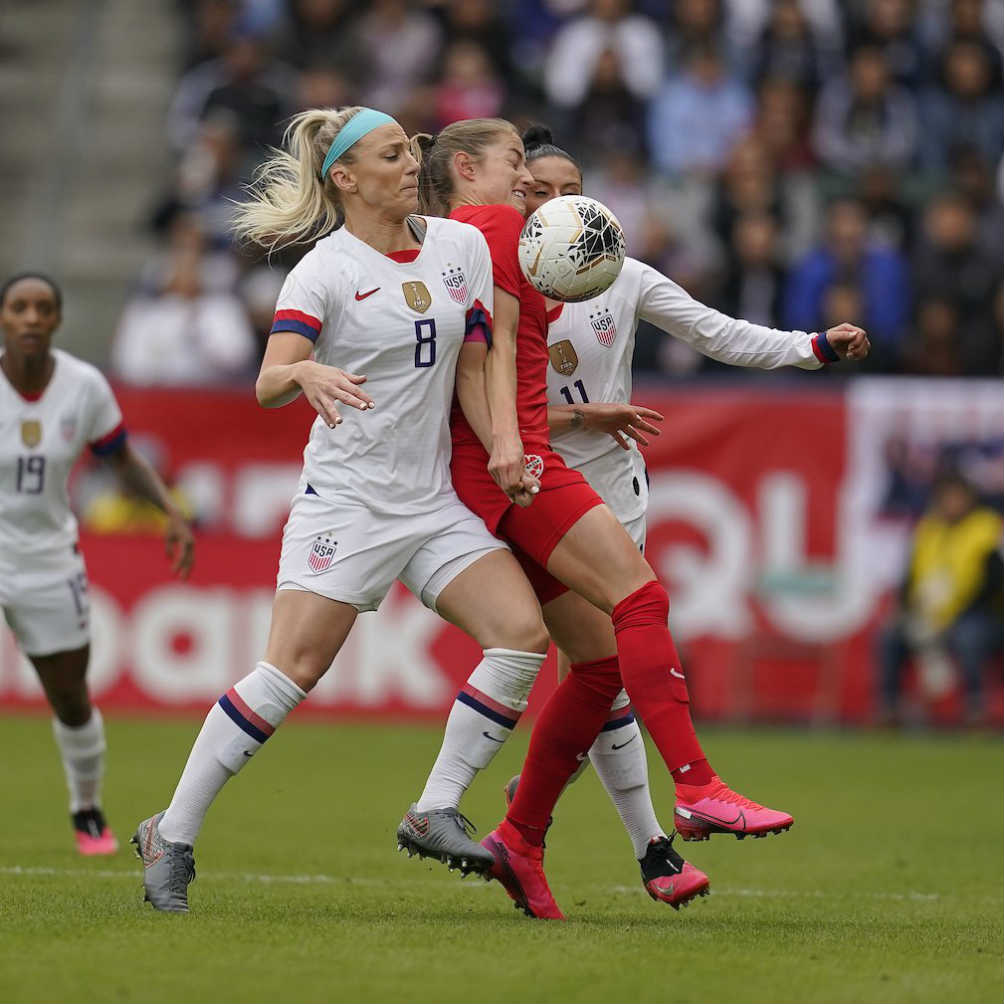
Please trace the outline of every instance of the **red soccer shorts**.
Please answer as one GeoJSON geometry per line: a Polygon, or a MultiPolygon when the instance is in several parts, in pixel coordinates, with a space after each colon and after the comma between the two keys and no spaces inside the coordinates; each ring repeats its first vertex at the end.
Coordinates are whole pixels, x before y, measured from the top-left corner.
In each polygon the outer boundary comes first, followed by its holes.
{"type": "Polygon", "coordinates": [[[454,448],[452,467],[453,483],[460,498],[469,508],[481,517],[492,532],[511,545],[542,606],[567,591],[566,587],[546,571],[546,564],[559,541],[584,514],[603,502],[579,471],[568,468],[561,456],[548,447],[526,446],[528,468],[541,482],[540,491],[528,508],[522,508],[514,504],[494,482],[487,470],[488,456],[481,446],[462,444],[454,448]]]}

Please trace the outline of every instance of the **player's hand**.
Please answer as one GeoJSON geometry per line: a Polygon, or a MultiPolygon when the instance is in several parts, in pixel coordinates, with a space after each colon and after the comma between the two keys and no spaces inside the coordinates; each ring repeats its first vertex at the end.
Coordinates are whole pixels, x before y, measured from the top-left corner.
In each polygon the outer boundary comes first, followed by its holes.
{"type": "Polygon", "coordinates": [[[585,415],[585,428],[611,435],[622,449],[630,450],[631,446],[628,440],[632,439],[644,446],[650,445],[646,436],[658,436],[662,433],[651,422],[664,422],[664,415],[654,410],[630,404],[614,403],[592,403],[576,406],[585,415]]]}
{"type": "Polygon", "coordinates": [[[826,330],[826,338],[832,348],[842,359],[859,360],[866,358],[871,350],[870,342],[864,329],[846,322],[826,330]]]}
{"type": "Polygon", "coordinates": [[[529,505],[533,497],[539,490],[539,481],[526,470],[523,446],[519,435],[494,441],[488,465],[488,470],[494,480],[511,500],[524,507],[529,505]]]}
{"type": "Polygon", "coordinates": [[[332,429],[342,422],[338,407],[338,402],[365,412],[376,405],[360,385],[366,381],[367,377],[308,360],[301,363],[297,373],[297,380],[306,398],[325,423],[332,429]]]}
{"type": "Polygon", "coordinates": [[[168,523],[165,533],[165,552],[174,573],[186,580],[194,564],[194,535],[187,520],[178,510],[172,510],[168,515],[168,523]]]}

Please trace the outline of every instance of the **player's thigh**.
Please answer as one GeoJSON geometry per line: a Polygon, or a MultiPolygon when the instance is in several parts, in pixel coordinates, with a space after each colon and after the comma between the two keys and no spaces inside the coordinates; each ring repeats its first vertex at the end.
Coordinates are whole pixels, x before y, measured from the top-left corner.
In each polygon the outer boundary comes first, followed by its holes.
{"type": "Polygon", "coordinates": [[[607,507],[603,505],[592,508],[583,514],[558,542],[547,561],[547,571],[608,614],[620,601],[656,577],[629,534],[607,507]]]}
{"type": "Polygon", "coordinates": [[[429,607],[473,637],[484,648],[508,648],[521,651],[547,651],[548,641],[538,602],[526,578],[509,549],[489,532],[482,521],[458,501],[437,514],[438,527],[415,553],[401,575],[401,581],[429,607]]]}
{"type": "Polygon", "coordinates": [[[348,636],[358,613],[353,605],[298,588],[287,587],[277,591],[273,604],[271,622],[264,660],[276,667],[303,689],[309,691],[321,678],[334,660],[348,636]]]}
{"type": "Polygon", "coordinates": [[[562,655],[566,656],[564,673],[559,669],[559,680],[566,676],[568,663],[587,662],[616,656],[616,641],[610,616],[605,613],[576,592],[568,591],[545,605],[543,609],[544,618],[549,634],[562,655]]]}

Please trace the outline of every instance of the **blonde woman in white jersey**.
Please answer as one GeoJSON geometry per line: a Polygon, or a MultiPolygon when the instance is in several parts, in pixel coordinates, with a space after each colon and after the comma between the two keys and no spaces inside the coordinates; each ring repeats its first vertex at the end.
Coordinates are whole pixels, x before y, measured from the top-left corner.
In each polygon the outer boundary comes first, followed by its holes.
{"type": "MultiPolygon", "coordinates": [[[[843,358],[864,359],[871,347],[863,329],[844,323],[821,334],[781,331],[734,319],[700,303],[660,272],[629,257],[617,279],[602,296],[580,303],[548,303],[548,419],[553,446],[571,468],[580,470],[644,551],[648,489],[643,457],[631,440],[647,445],[646,435],[658,435],[659,413],[630,403],[632,384],[631,368],[637,322],[645,320],[722,363],[766,369],[790,366],[813,370],[843,358]]],[[[624,822],[648,888],[647,856],[665,834],[652,808],[643,743],[625,691],[613,703],[609,721],[591,749],[589,758],[624,822]]],[[[553,143],[549,129],[534,125],[523,136],[527,164],[535,180],[526,200],[528,214],[552,198],[582,193],[582,172],[574,158],[553,143]]],[[[615,653],[616,646],[610,619],[570,590],[548,604],[549,616],[573,625],[589,651],[615,653]]],[[[676,808],[675,826],[685,840],[706,839],[712,832],[727,832],[715,824],[715,813],[723,806],[710,804],[676,808]]],[[[568,658],[559,650],[559,677],[568,674],[568,658]]],[[[506,785],[507,800],[512,801],[518,777],[506,785]]]]}
{"type": "MultiPolygon", "coordinates": [[[[263,407],[280,407],[302,393],[318,413],[304,455],[303,473],[283,535],[270,633],[263,661],[218,700],[205,720],[168,809],[140,823],[133,840],[144,863],[146,896],[158,910],[187,912],[187,887],[194,876],[193,845],[209,806],[226,781],[241,769],[330,667],[360,612],[375,610],[398,577],[426,604],[477,640],[485,652],[471,679],[483,701],[496,692],[510,694],[505,712],[518,719],[549,643],[537,600],[512,554],[457,497],[451,482],[449,417],[454,388],[468,421],[491,441],[483,365],[491,341],[492,273],[487,244],[477,228],[456,221],[416,216],[418,164],[397,121],[371,108],[309,110],[293,119],[281,150],[265,165],[248,201],[237,211],[237,233],[269,249],[318,240],[284,283],[255,393],[263,407]]],[[[437,856],[467,872],[490,869],[494,857],[467,836],[468,822],[454,808],[424,814],[429,833],[443,844],[437,856]]],[[[521,458],[494,464],[497,482],[516,502],[528,503],[536,481],[524,474],[521,458]]],[[[484,764],[470,763],[470,777],[484,764]]]]}
{"type": "Polygon", "coordinates": [[[40,273],[24,272],[5,281],[0,289],[0,325],[3,331],[3,352],[0,356],[0,608],[20,648],[35,668],[53,712],[53,732],[63,762],[70,798],[70,812],[77,848],[84,855],[113,855],[119,846],[101,811],[101,793],[106,745],[102,717],[91,701],[86,682],[90,641],[87,573],[77,540],[77,522],[69,506],[67,476],[85,447],[112,463],[125,484],[168,514],[165,542],[175,572],[186,577],[193,561],[193,536],[183,516],[175,509],[159,476],[130,448],[119,408],[105,377],[94,367],[50,345],[62,317],[62,294],[55,282],[40,273]]]}

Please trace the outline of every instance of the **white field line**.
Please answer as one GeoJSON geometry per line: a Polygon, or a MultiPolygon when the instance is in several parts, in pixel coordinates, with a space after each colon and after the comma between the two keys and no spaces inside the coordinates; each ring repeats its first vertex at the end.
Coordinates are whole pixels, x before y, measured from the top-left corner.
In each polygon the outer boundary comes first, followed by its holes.
{"type": "MultiPolygon", "coordinates": [[[[384,879],[320,874],[265,874],[240,872],[198,871],[199,881],[238,881],[263,884],[326,885],[381,887],[391,884],[399,886],[403,883],[416,885],[427,884],[429,879],[424,877],[384,879]]],[[[721,897],[787,899],[839,899],[852,894],[856,899],[867,898],[877,900],[927,902],[936,902],[943,898],[942,894],[916,891],[891,892],[851,890],[841,893],[819,890],[798,890],[712,887],[712,895],[721,897]]],[[[35,867],[25,866],[0,866],[0,875],[30,877],[83,877],[139,881],[142,876],[140,870],[35,867]]],[[[614,885],[606,887],[604,891],[620,895],[634,895],[645,894],[645,890],[639,885],[614,885]]],[[[487,882],[471,881],[461,883],[460,888],[479,889],[487,887],[487,882]]]]}

